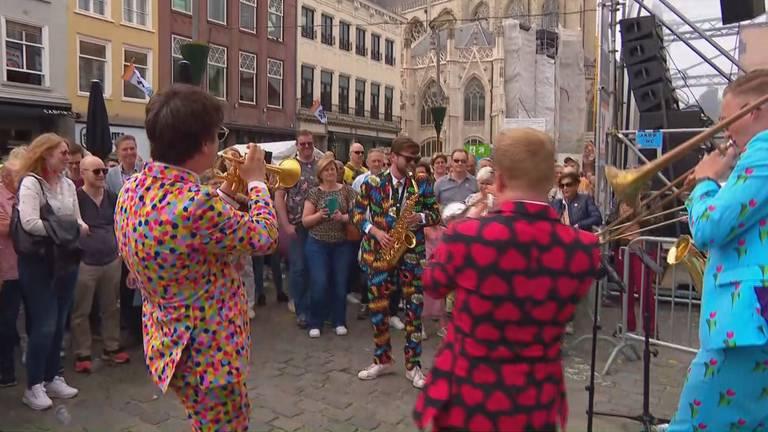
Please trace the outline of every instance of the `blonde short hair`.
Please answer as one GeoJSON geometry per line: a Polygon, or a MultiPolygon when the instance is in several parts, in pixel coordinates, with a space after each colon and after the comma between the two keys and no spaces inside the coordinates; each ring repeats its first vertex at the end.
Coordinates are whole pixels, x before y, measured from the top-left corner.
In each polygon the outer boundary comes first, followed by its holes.
{"type": "Polygon", "coordinates": [[[494,169],[491,167],[482,167],[477,173],[476,178],[479,183],[489,183],[487,182],[493,183],[494,179],[494,169]]]}
{"type": "Polygon", "coordinates": [[[737,97],[751,97],[758,98],[768,94],[768,69],[762,68],[764,69],[755,69],[739,77],[728,85],[724,91],[724,96],[731,94],[737,97]]]}
{"type": "Polygon", "coordinates": [[[315,174],[317,179],[322,182],[322,173],[331,165],[338,169],[335,158],[331,155],[326,155],[317,162],[315,174]]]}
{"type": "Polygon", "coordinates": [[[496,170],[505,180],[538,192],[547,193],[554,182],[554,172],[551,168],[555,162],[554,144],[549,135],[531,128],[502,129],[494,141],[494,153],[493,158],[496,170]]]}

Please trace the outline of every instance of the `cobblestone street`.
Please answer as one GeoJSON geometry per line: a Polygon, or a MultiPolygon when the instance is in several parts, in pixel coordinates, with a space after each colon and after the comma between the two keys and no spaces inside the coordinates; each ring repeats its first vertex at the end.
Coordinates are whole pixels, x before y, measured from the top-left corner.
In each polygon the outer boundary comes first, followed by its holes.
{"type": "MultiPolygon", "coordinates": [[[[270,430],[395,431],[415,430],[410,416],[417,392],[400,373],[386,376],[373,382],[362,382],[356,378],[356,371],[370,363],[372,341],[368,322],[353,320],[354,305],[350,305],[350,335],[340,338],[326,330],[320,339],[311,340],[295,326],[293,317],[284,306],[271,303],[265,308],[260,308],[252,324],[254,345],[248,387],[252,406],[250,428],[254,431],[270,430]]],[[[183,409],[172,394],[162,396],[147,377],[139,349],[134,346],[130,365],[118,368],[104,367],[89,375],[74,374],[70,356],[65,361],[68,381],[81,390],[79,396],[69,401],[55,401],[54,409],[35,413],[21,403],[22,385],[0,390],[0,431],[178,431],[189,430],[183,409]],[[64,403],[72,419],[67,427],[57,419],[55,408],[64,403]]],[[[596,411],[636,415],[642,412],[642,363],[620,357],[609,376],[597,376],[596,411]]],[[[652,413],[658,417],[669,417],[673,412],[690,355],[663,350],[653,361],[650,404],[652,413]]],[[[587,392],[583,391],[589,375],[589,339],[567,351],[565,363],[570,411],[568,431],[586,431],[587,392]]],[[[607,417],[596,417],[596,431],[640,431],[640,423],[607,417]]],[[[436,323],[429,321],[428,326],[431,336],[424,345],[424,364],[428,369],[440,339],[434,336],[436,323]]],[[[398,366],[402,367],[402,332],[395,331],[393,341],[398,366]]],[[[616,308],[606,309],[604,334],[612,332],[616,308]]],[[[602,369],[611,347],[608,343],[600,342],[598,370],[602,369]]],[[[577,323],[577,335],[588,332],[588,322],[577,323]]],[[[24,373],[19,373],[20,382],[24,380],[24,373]]]]}

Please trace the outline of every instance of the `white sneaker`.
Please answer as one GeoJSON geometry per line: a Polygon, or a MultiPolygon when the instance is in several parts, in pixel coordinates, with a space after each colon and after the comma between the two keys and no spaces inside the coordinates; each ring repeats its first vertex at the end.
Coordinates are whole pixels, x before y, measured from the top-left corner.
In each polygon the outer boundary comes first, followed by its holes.
{"type": "Polygon", "coordinates": [[[296,314],[295,307],[293,300],[290,300],[288,303],[287,307],[290,312],[296,314]]]}
{"type": "Polygon", "coordinates": [[[392,367],[394,363],[378,364],[374,363],[369,366],[358,373],[358,378],[362,380],[372,380],[377,378],[382,375],[387,374],[394,372],[392,367]]]}
{"type": "Polygon", "coordinates": [[[257,316],[256,315],[255,311],[251,308],[249,307],[248,311],[248,315],[249,319],[253,319],[257,316]]]}
{"type": "Polygon", "coordinates": [[[309,337],[312,338],[319,338],[321,333],[320,334],[320,330],[316,328],[314,328],[309,330],[309,337]]]}
{"type": "Polygon", "coordinates": [[[574,327],[573,322],[568,322],[565,328],[565,334],[568,335],[573,335],[574,333],[574,327]]]}
{"type": "Polygon", "coordinates": [[[360,304],[360,300],[357,295],[356,293],[350,293],[346,295],[347,302],[354,304],[360,304]]]}
{"type": "Polygon", "coordinates": [[[390,326],[391,326],[398,330],[402,330],[406,329],[404,324],[400,319],[400,318],[396,316],[393,316],[389,318],[389,322],[390,326]]]}
{"type": "Polygon", "coordinates": [[[22,402],[34,410],[44,410],[52,407],[53,403],[46,393],[46,391],[43,384],[37,384],[26,390],[23,397],[22,402]]]}
{"type": "Polygon", "coordinates": [[[50,397],[62,399],[69,399],[75,397],[79,393],[78,389],[72,387],[67,384],[65,380],[62,376],[57,376],[50,382],[45,384],[45,390],[50,397]]]}
{"type": "Polygon", "coordinates": [[[411,371],[406,371],[405,376],[409,381],[411,381],[413,386],[420,389],[424,387],[426,379],[419,366],[415,366],[411,371]]]}
{"type": "Polygon", "coordinates": [[[335,328],[335,332],[337,336],[344,336],[348,334],[348,329],[344,326],[338,326],[335,328]]]}

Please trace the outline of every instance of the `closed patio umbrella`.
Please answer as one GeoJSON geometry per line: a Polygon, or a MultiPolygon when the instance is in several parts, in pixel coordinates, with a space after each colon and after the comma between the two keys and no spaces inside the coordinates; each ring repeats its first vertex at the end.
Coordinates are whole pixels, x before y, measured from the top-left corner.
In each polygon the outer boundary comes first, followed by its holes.
{"type": "Polygon", "coordinates": [[[113,151],[113,145],[109,125],[109,120],[104,99],[102,84],[96,79],[91,82],[87,114],[86,127],[86,138],[85,147],[95,156],[104,159],[113,151]]]}

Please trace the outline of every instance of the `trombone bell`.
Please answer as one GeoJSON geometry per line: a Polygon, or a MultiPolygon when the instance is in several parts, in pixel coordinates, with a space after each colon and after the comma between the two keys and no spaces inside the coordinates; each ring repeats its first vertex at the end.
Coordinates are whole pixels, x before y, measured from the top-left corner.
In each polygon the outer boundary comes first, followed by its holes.
{"type": "Polygon", "coordinates": [[[629,203],[635,203],[640,191],[647,181],[655,174],[656,170],[655,165],[651,164],[647,164],[637,168],[625,170],[620,170],[613,166],[606,166],[605,171],[606,179],[613,190],[616,196],[629,203]]]}
{"type": "Polygon", "coordinates": [[[683,234],[675,243],[669,251],[667,257],[667,263],[671,265],[683,264],[691,277],[692,282],[699,296],[702,296],[704,271],[706,263],[706,258],[694,245],[691,237],[683,234]]]}

